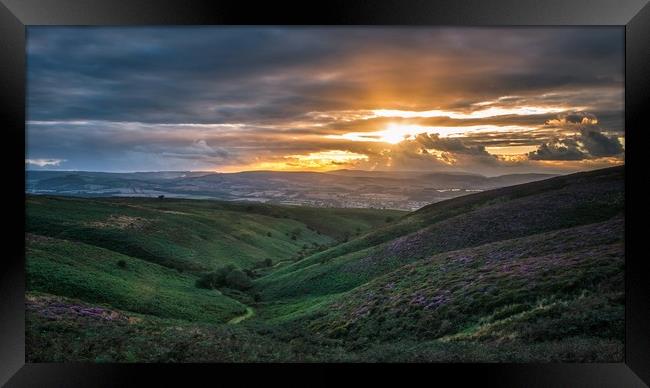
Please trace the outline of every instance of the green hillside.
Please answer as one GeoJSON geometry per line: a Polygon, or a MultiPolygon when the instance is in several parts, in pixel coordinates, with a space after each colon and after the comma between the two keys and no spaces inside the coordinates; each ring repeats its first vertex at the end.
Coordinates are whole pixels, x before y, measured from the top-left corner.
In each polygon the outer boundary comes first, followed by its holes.
{"type": "Polygon", "coordinates": [[[603,221],[624,211],[623,168],[615,168],[576,174],[469,195],[427,206],[395,222],[377,229],[359,238],[337,246],[279,270],[260,280],[257,285],[267,297],[272,299],[311,295],[320,295],[342,292],[360,285],[377,276],[387,273],[404,265],[434,254],[470,247],[501,240],[527,236],[543,232],[603,221]]]}
{"type": "Polygon", "coordinates": [[[310,252],[336,243],[343,233],[352,235],[384,222],[387,216],[399,217],[401,212],[358,209],[327,209],[319,213],[316,209],[202,201],[159,199],[92,199],[38,196],[27,199],[27,290],[75,298],[161,318],[174,318],[192,321],[225,322],[246,313],[246,306],[236,300],[236,295],[231,289],[227,296],[217,291],[195,287],[197,276],[207,271],[230,264],[242,268],[254,268],[267,258],[277,265],[295,260],[310,252]],[[338,225],[336,233],[325,234],[327,222],[338,225]]]}
{"type": "MultiPolygon", "coordinates": [[[[592,341],[593,346],[624,336],[624,294],[623,223],[621,217],[606,222],[571,228],[439,254],[402,267],[337,297],[308,316],[301,316],[302,320],[309,319],[311,329],[359,346],[373,342],[384,342],[396,338],[403,340],[435,340],[442,343],[474,343],[495,345],[504,342],[525,344],[554,342],[572,338],[592,341]]],[[[622,353],[620,345],[610,355],[622,353]]]]}
{"type": "Polygon", "coordinates": [[[374,209],[324,209],[194,200],[112,199],[29,197],[27,203],[28,361],[508,361],[512,362],[579,361],[621,362],[624,333],[624,168],[616,167],[483,192],[437,203],[408,214],[374,209]],[[234,274],[225,264],[244,269],[238,282],[222,280],[234,274]]]}
{"type": "Polygon", "coordinates": [[[229,263],[246,269],[267,258],[276,261],[299,257],[315,249],[331,245],[347,236],[353,236],[385,222],[387,216],[397,217],[404,213],[399,211],[364,209],[322,209],[235,203],[173,199],[160,199],[110,198],[94,199],[30,196],[27,201],[27,233],[81,242],[176,269],[202,272],[229,263]]]}
{"type": "Polygon", "coordinates": [[[176,318],[194,321],[221,322],[245,312],[245,306],[235,300],[223,296],[219,291],[195,288],[193,277],[168,268],[83,243],[30,235],[28,237],[26,270],[27,274],[27,286],[29,290],[82,299],[88,302],[103,304],[130,311],[167,318],[176,318]]]}

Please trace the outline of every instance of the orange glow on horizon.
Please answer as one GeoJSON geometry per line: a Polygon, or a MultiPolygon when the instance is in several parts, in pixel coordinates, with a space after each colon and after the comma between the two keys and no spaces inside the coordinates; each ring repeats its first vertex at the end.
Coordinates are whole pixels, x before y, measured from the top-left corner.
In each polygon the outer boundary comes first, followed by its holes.
{"type": "Polygon", "coordinates": [[[314,152],[302,155],[287,155],[278,160],[257,162],[246,166],[232,166],[221,169],[217,172],[235,172],[264,170],[283,171],[328,171],[353,167],[356,162],[368,160],[368,156],[363,154],[340,150],[332,150],[328,151],[314,152]]]}

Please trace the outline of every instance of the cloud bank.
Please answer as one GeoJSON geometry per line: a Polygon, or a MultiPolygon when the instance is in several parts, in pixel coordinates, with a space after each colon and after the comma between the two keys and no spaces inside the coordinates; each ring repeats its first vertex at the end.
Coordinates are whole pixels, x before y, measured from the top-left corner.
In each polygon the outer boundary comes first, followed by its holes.
{"type": "Polygon", "coordinates": [[[570,171],[622,163],[624,150],[623,89],[623,28],[383,28],[105,27],[29,27],[27,48],[28,78],[27,165],[31,168],[56,168],[111,171],[176,170],[319,169],[347,168],[386,169],[460,170],[491,174],[530,171],[570,171]],[[310,163],[295,163],[303,158],[310,163]]]}

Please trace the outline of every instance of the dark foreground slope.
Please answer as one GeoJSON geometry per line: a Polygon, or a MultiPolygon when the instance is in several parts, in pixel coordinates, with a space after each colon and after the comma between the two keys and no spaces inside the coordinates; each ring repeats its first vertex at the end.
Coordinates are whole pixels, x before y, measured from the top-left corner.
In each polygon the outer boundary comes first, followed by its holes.
{"type": "MultiPolygon", "coordinates": [[[[624,290],[623,167],[566,176],[472,195],[431,205],[392,222],[374,222],[374,227],[361,229],[358,236],[300,260],[268,269],[249,292],[259,297],[230,299],[216,291],[198,290],[191,285],[192,275],[128,255],[128,267],[137,271],[128,275],[115,268],[110,250],[70,238],[52,225],[78,225],[78,221],[52,216],[58,204],[41,213],[30,231],[46,233],[51,242],[34,236],[33,253],[28,252],[28,273],[39,273],[41,284],[28,294],[28,360],[155,361],[583,361],[621,362],[623,352],[624,290]],[[99,274],[104,280],[92,291],[105,299],[88,299],[88,284],[99,274]],[[157,301],[146,311],[137,302],[142,298],[128,298],[133,291],[157,301]],[[210,297],[228,298],[214,301],[214,306],[222,305],[219,315],[205,307],[210,297]],[[223,324],[223,316],[249,316],[239,324],[223,324]],[[66,255],[67,250],[76,250],[78,254],[66,255]],[[46,287],[52,284],[60,286],[59,290],[46,287]],[[156,272],[145,266],[157,266],[156,272]]],[[[326,212],[319,218],[304,208],[303,223],[335,225],[332,230],[349,228],[349,222],[334,221],[326,212]]],[[[197,201],[185,201],[170,211],[193,214],[206,212],[197,201]]],[[[257,210],[240,228],[249,228],[258,217],[268,217],[257,210]]],[[[303,232],[299,239],[316,238],[324,234],[303,232]]],[[[145,235],[144,229],[130,229],[134,239],[145,235]]]]}
{"type": "MultiPolygon", "coordinates": [[[[621,359],[624,333],[624,292],[623,221],[617,217],[609,221],[565,229],[443,253],[409,264],[339,296],[317,311],[302,318],[315,332],[342,339],[351,346],[362,348],[375,344],[391,343],[398,339],[417,349],[416,343],[428,340],[433,347],[471,344],[490,349],[497,349],[504,345],[526,347],[544,344],[549,348],[561,349],[560,354],[551,356],[569,358],[572,353],[579,358],[592,359],[596,357],[612,361],[621,359]],[[588,354],[598,348],[600,355],[588,354]],[[579,344],[577,349],[567,343],[579,344]]],[[[423,354],[410,355],[416,359],[429,359],[426,346],[423,354]]],[[[550,355],[537,354],[542,359],[550,355]]]]}

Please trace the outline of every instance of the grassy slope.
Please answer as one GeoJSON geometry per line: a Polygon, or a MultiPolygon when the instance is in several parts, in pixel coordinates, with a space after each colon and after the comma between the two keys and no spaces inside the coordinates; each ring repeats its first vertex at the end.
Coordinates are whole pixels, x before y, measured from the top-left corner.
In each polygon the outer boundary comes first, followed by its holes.
{"type": "MultiPolygon", "coordinates": [[[[141,322],[90,318],[69,307],[77,301],[64,300],[65,309],[50,314],[48,295],[30,294],[37,301],[28,303],[28,343],[31,360],[260,361],[346,360],[351,361],[621,361],[623,324],[623,168],[613,168],[486,192],[435,204],[386,225],[386,213],[369,216],[376,229],[362,229],[358,238],[290,264],[272,268],[268,275],[256,281],[255,291],[263,293],[263,301],[256,306],[255,316],[236,326],[211,325],[142,315],[141,322]],[[51,314],[73,315],[62,319],[48,319],[51,314]]],[[[217,209],[224,204],[195,201],[106,200],[110,206],[167,215],[169,211],[198,214],[189,219],[230,211],[257,220],[264,217],[303,224],[306,231],[299,239],[323,235],[324,227],[335,224],[336,229],[357,232],[351,221],[335,223],[335,214],[316,209],[286,215],[284,207],[236,205],[242,208],[217,209]]],[[[55,203],[49,211],[41,210],[38,227],[52,234],[51,224],[67,223],[70,218],[55,203]]],[[[134,236],[148,235],[146,226],[130,230],[134,236]]],[[[106,220],[107,213],[93,220],[106,220]]],[[[71,223],[73,230],[80,220],[71,223]]]]}
{"type": "Polygon", "coordinates": [[[77,300],[39,293],[28,294],[26,306],[26,361],[32,362],[241,362],[367,361],[445,361],[464,362],[499,361],[521,362],[560,361],[612,362],[620,359],[621,341],[602,339],[566,338],[561,341],[532,343],[503,342],[497,346],[479,342],[430,340],[422,341],[396,340],[392,342],[370,344],[365,348],[349,348],[344,340],[322,337],[298,327],[287,330],[281,327],[229,325],[217,325],[165,319],[100,307],[77,300]]]}
{"type": "Polygon", "coordinates": [[[87,199],[41,196],[28,198],[26,231],[35,234],[82,242],[173,268],[198,271],[211,269],[226,264],[234,264],[244,268],[249,267],[266,258],[276,261],[294,257],[306,248],[334,243],[341,233],[354,234],[385,222],[386,214],[399,215],[404,213],[394,211],[330,209],[306,209],[294,207],[278,207],[255,204],[248,205],[211,201],[132,199],[87,199]],[[322,225],[337,225],[336,233],[327,234],[328,230],[322,225]],[[295,240],[290,237],[295,230],[300,232],[295,240]]]}
{"type": "Polygon", "coordinates": [[[28,290],[82,299],[88,302],[107,305],[117,308],[161,317],[210,322],[224,322],[233,317],[243,314],[246,310],[245,306],[234,300],[221,295],[218,291],[201,289],[194,287],[194,277],[165,267],[83,243],[35,236],[29,236],[27,247],[27,257],[26,266],[28,290]],[[117,264],[121,259],[127,264],[123,269],[117,264]]]}
{"type": "Polygon", "coordinates": [[[624,270],[623,221],[618,217],[609,221],[518,238],[440,254],[409,264],[339,296],[331,303],[325,305],[310,317],[312,329],[351,339],[375,339],[384,340],[394,338],[431,339],[443,337],[448,340],[497,341],[512,339],[534,342],[586,335],[608,338],[622,338],[624,310],[623,279],[624,270]]]}
{"type": "Polygon", "coordinates": [[[257,281],[257,287],[268,300],[335,294],[349,290],[409,263],[435,254],[528,235],[607,220],[624,210],[623,168],[612,168],[596,171],[555,178],[544,181],[499,189],[449,200],[425,207],[391,224],[378,229],[345,244],[339,245],[273,272],[257,281]]]}
{"type": "Polygon", "coordinates": [[[121,309],[160,317],[209,322],[225,322],[246,312],[246,306],[226,294],[195,288],[196,272],[228,264],[249,267],[268,257],[276,261],[289,259],[317,244],[333,244],[338,236],[321,233],[321,226],[330,223],[339,225],[338,232],[356,233],[384,222],[387,215],[396,216],[403,213],[390,211],[345,209],[325,209],[318,218],[319,209],[254,205],[208,201],[140,199],[88,199],[60,197],[30,196],[27,201],[27,268],[28,290],[76,298],[121,309]],[[118,267],[118,261],[125,261],[126,268],[118,267]],[[294,240],[291,234],[300,231],[294,240]]]}
{"type": "Polygon", "coordinates": [[[28,293],[26,301],[26,361],[31,362],[236,362],[311,361],[334,360],[356,361],[353,354],[346,352],[333,340],[302,337],[293,333],[263,329],[258,330],[240,325],[218,325],[180,320],[164,319],[150,315],[143,315],[108,307],[99,307],[79,300],[41,293],[28,293]]]}

